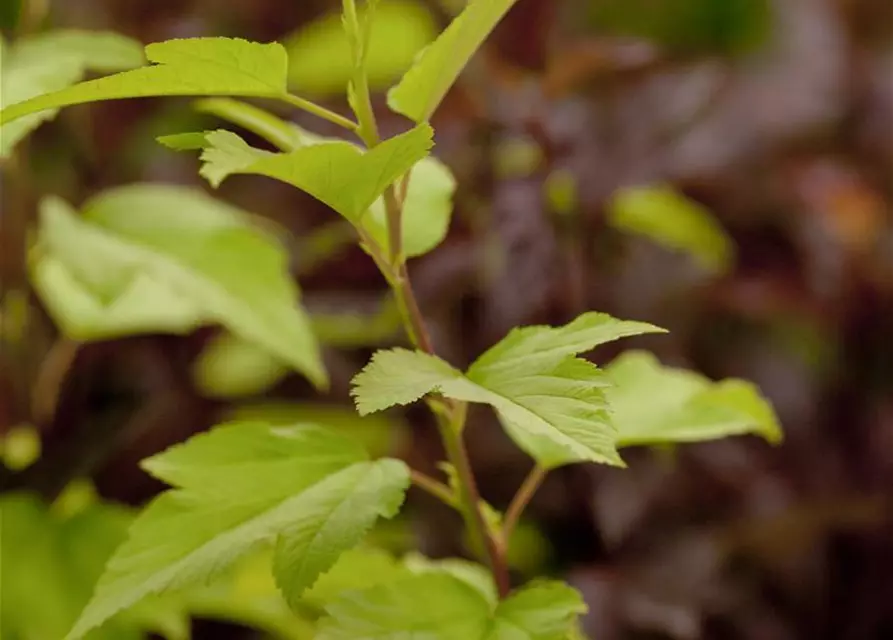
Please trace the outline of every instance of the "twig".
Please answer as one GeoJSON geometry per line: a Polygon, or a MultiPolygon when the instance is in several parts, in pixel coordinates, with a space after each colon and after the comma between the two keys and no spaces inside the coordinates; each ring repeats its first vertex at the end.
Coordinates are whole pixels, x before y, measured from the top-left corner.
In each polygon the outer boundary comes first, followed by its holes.
{"type": "Polygon", "coordinates": [[[509,542],[511,535],[516,527],[524,510],[546,477],[548,470],[540,465],[535,465],[525,479],[510,503],[503,521],[502,534],[502,541],[507,549],[509,542]]]}

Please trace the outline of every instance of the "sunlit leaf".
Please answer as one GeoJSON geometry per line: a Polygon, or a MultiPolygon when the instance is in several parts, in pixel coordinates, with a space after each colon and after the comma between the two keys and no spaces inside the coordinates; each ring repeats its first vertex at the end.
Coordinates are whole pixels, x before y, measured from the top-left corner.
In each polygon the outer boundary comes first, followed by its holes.
{"type": "Polygon", "coordinates": [[[128,540],[115,552],[98,584],[96,592],[68,638],[78,638],[120,611],[129,608],[148,595],[201,583],[215,577],[251,551],[275,544],[277,574],[287,570],[288,584],[296,594],[334,563],[340,553],[360,541],[376,517],[394,513],[408,484],[408,472],[402,463],[392,460],[368,462],[361,448],[341,435],[312,426],[272,427],[259,423],[235,423],[213,429],[144,462],[147,471],[176,487],[155,499],[131,526],[128,540]],[[372,487],[383,489],[373,495],[372,487]]]}
{"type": "Polygon", "coordinates": [[[421,52],[413,65],[400,81],[388,94],[388,103],[391,108],[417,122],[427,121],[431,116],[470,59],[499,21],[517,0],[470,0],[464,11],[454,19],[444,32],[430,45],[421,52]]]}
{"type": "Polygon", "coordinates": [[[389,139],[365,153],[358,146],[342,141],[325,141],[308,144],[289,153],[270,153],[252,148],[234,133],[221,131],[207,135],[208,146],[201,156],[204,163],[202,172],[215,186],[228,176],[236,173],[262,175],[288,183],[310,194],[356,224],[386,189],[427,155],[432,145],[432,129],[426,125],[420,125],[407,132],[389,139]]]}
{"type": "Polygon", "coordinates": [[[688,253],[706,269],[721,273],[728,269],[734,256],[734,246],[724,230],[710,211],[669,187],[663,186],[625,188],[615,195],[608,208],[609,220],[613,226],[625,231],[642,235],[668,248],[688,253]]]}
{"type": "Polygon", "coordinates": [[[191,96],[227,95],[249,97],[280,97],[287,93],[286,82],[288,62],[284,48],[277,43],[264,44],[226,38],[193,38],[166,41],[147,45],[144,52],[151,65],[88,81],[50,93],[10,104],[0,114],[0,123],[7,123],[31,113],[82,103],[139,97],[176,95],[191,96]]]}
{"type": "Polygon", "coordinates": [[[341,433],[362,445],[373,458],[397,455],[406,441],[408,426],[391,416],[376,415],[360,416],[353,408],[339,405],[306,402],[266,401],[259,401],[255,403],[236,406],[226,413],[228,420],[236,421],[251,420],[277,425],[304,424],[315,424],[341,433]]]}
{"type": "Polygon", "coordinates": [[[606,391],[618,430],[618,446],[702,441],[749,433],[760,435],[772,443],[778,443],[782,437],[780,426],[771,406],[752,383],[736,379],[712,382],[696,372],[662,366],[651,353],[634,351],[623,354],[605,369],[615,385],[606,391]]]}
{"type": "Polygon", "coordinates": [[[604,343],[628,336],[663,331],[649,324],[616,320],[605,314],[586,313],[564,327],[528,327],[515,330],[476,360],[465,375],[433,355],[400,349],[377,352],[370,363],[354,379],[353,393],[360,413],[365,414],[399,404],[408,404],[433,391],[458,400],[488,404],[494,407],[510,436],[543,466],[551,467],[582,460],[623,465],[615,448],[616,432],[610,417],[603,389],[611,383],[595,365],[574,356],[604,343]]]}

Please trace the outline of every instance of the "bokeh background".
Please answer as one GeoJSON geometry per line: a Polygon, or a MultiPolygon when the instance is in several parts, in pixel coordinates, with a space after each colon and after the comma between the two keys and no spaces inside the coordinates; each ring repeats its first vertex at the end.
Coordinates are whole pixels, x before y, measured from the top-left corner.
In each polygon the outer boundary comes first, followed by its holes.
{"type": "MultiPolygon", "coordinates": [[[[870,640],[893,638],[893,4],[888,0],[520,0],[436,115],[437,153],[460,182],[450,236],[436,251],[410,263],[411,276],[441,355],[463,366],[517,324],[562,323],[591,308],[663,325],[673,332],[597,352],[601,363],[630,345],[652,349],[665,363],[695,368],[711,377],[739,376],[755,381],[775,405],[787,436],[781,448],[747,437],[671,450],[631,450],[628,471],[584,466],[555,471],[533,500],[512,557],[516,576],[557,575],[573,581],[590,605],[585,628],[593,639],[870,640]],[[607,219],[619,190],[660,184],[712,213],[735,245],[732,258],[717,267],[611,225],[607,219]]],[[[108,103],[69,109],[30,138],[14,165],[4,164],[0,236],[4,339],[0,362],[0,431],[14,435],[30,424],[42,437],[41,457],[23,469],[8,461],[0,473],[2,490],[29,490],[55,500],[73,480],[91,478],[103,498],[138,506],[162,488],[137,468],[137,461],[237,413],[285,421],[322,415],[351,424],[349,382],[375,348],[400,343],[400,331],[381,277],[334,215],[309,197],[264,178],[231,178],[217,195],[292,231],[293,269],[320,332],[334,385],[326,397],[262,358],[238,365],[209,349],[219,334],[210,327],[187,337],[152,335],[78,346],[60,339],[24,277],[24,246],[40,194],[58,193],[76,204],[106,188],[144,181],[202,186],[194,156],[172,153],[154,142],[154,136],[222,124],[191,109],[189,100],[165,99],[108,103]]],[[[63,27],[112,29],[145,42],[195,35],[223,35],[290,43],[294,87],[343,112],[344,48],[329,38],[339,3],[333,0],[53,0],[26,4],[17,30],[63,27]]],[[[443,0],[382,0],[387,12],[374,54],[374,85],[383,90],[462,3],[443,0]]],[[[467,435],[484,497],[504,508],[531,463],[506,440],[490,412],[473,411],[467,435]]],[[[407,515],[379,535],[395,551],[415,546],[434,556],[464,553],[457,517],[415,492],[407,515]]],[[[367,436],[433,474],[440,455],[436,432],[424,411],[413,410],[360,426],[367,436]]],[[[246,629],[198,620],[196,640],[255,637],[246,629]]],[[[385,111],[381,92],[376,100],[385,133],[400,131],[406,124],[385,111]]],[[[313,119],[289,115],[317,132],[337,134],[313,119]]],[[[4,2],[7,27],[18,3],[4,2]]]]}

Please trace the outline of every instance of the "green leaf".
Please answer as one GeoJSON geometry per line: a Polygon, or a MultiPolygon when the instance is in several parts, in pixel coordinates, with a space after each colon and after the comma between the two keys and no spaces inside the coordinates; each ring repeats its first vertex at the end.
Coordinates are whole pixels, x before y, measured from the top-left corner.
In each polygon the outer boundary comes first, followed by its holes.
{"type": "Polygon", "coordinates": [[[288,63],[285,49],[277,43],[264,44],[226,38],[194,38],[171,40],[145,46],[145,56],[152,65],[85,82],[50,93],[12,104],[0,111],[0,123],[7,123],[35,112],[77,104],[99,101],[154,96],[201,96],[224,95],[248,97],[281,97],[287,93],[286,80],[288,63]]]}
{"type": "Polygon", "coordinates": [[[517,0],[470,0],[467,6],[435,41],[421,52],[413,65],[400,81],[388,94],[388,102],[391,109],[408,117],[416,122],[423,122],[429,119],[472,56],[496,25],[517,0]]]}
{"type": "MultiPolygon", "coordinates": [[[[289,85],[305,93],[322,96],[342,95],[354,72],[351,46],[342,24],[340,13],[333,11],[306,25],[284,41],[290,60],[289,85]]],[[[430,13],[418,3],[405,0],[382,0],[377,2],[366,52],[365,69],[371,90],[384,89],[410,67],[417,53],[436,37],[436,28],[430,13]]],[[[364,2],[357,13],[361,24],[366,20],[368,10],[364,2]]]]}
{"type": "Polygon", "coordinates": [[[341,433],[358,443],[374,458],[397,455],[407,440],[408,425],[391,417],[381,415],[361,417],[352,407],[305,402],[301,403],[262,401],[256,403],[237,406],[227,413],[228,421],[254,420],[277,425],[287,425],[301,423],[318,425],[341,433]]]}
{"type": "Polygon", "coordinates": [[[466,583],[446,573],[424,573],[414,577],[382,584],[360,591],[349,592],[325,608],[329,617],[320,623],[317,640],[356,640],[360,638],[374,638],[378,640],[401,640],[411,638],[424,638],[428,640],[482,640],[489,624],[490,606],[478,591],[466,583]]]}
{"type": "Polygon", "coordinates": [[[376,585],[406,578],[411,575],[410,571],[386,551],[372,547],[358,547],[343,553],[329,571],[320,576],[313,586],[302,595],[302,601],[321,609],[327,604],[352,591],[367,589],[376,585]]]}
{"type": "MultiPolygon", "coordinates": [[[[68,630],[87,601],[107,559],[125,536],[131,515],[126,509],[107,504],[91,504],[72,516],[61,516],[32,495],[12,493],[0,497],[0,558],[3,566],[0,572],[0,633],[3,637],[60,640],[68,630]]],[[[143,603],[139,610],[118,616],[90,634],[90,640],[137,640],[144,637],[143,631],[154,631],[171,640],[183,640],[188,636],[187,621],[177,603],[152,599],[143,603]]]]}
{"type": "Polygon", "coordinates": [[[215,398],[233,398],[260,394],[279,382],[290,373],[288,366],[279,359],[254,343],[227,332],[222,332],[208,343],[192,366],[192,378],[198,390],[205,396],[215,398]]]}
{"type": "Polygon", "coordinates": [[[85,204],[85,215],[79,218],[64,202],[50,198],[43,203],[37,245],[32,262],[32,280],[54,319],[69,336],[82,340],[99,339],[144,332],[187,333],[202,324],[220,323],[241,338],[253,342],[296,369],[318,385],[326,384],[326,375],[306,315],[297,304],[300,295],[288,272],[288,255],[270,235],[253,227],[246,213],[188,189],[141,185],[108,192],[85,204]]]}
{"type": "Polygon", "coordinates": [[[92,599],[68,638],[77,639],[121,610],[131,607],[148,595],[212,579],[250,551],[276,543],[278,554],[307,547],[309,559],[286,558],[292,562],[304,562],[299,568],[302,581],[310,582],[329,567],[354,538],[349,532],[329,529],[341,506],[353,502],[366,481],[388,489],[378,503],[363,507],[355,520],[341,522],[347,527],[364,528],[374,513],[391,513],[399,501],[393,488],[402,472],[408,484],[408,472],[401,462],[390,460],[365,462],[365,452],[345,437],[313,426],[273,427],[258,423],[238,423],[217,427],[144,462],[147,471],[176,487],[156,498],[132,525],[128,540],[114,553],[92,599]]]}
{"type": "Polygon", "coordinates": [[[315,636],[314,626],[309,616],[301,615],[291,610],[276,585],[270,570],[271,552],[265,551],[249,555],[235,564],[223,579],[217,580],[212,584],[192,589],[182,595],[190,614],[197,618],[228,622],[263,631],[271,637],[283,640],[312,640],[315,636]]]}
{"type": "MultiPolygon", "coordinates": [[[[304,143],[304,136],[299,128],[256,106],[241,101],[228,98],[209,98],[197,101],[194,105],[196,111],[219,117],[246,129],[260,136],[276,146],[283,151],[292,151],[304,143]]],[[[204,148],[203,144],[196,148],[204,148]]]]}
{"type": "MultiPolygon", "coordinates": [[[[0,64],[0,109],[70,85],[80,80],[87,71],[115,71],[140,66],[144,61],[139,43],[113,33],[60,30],[21,40],[9,47],[5,47],[0,64]]],[[[34,113],[14,123],[3,125],[0,129],[0,157],[7,157],[17,143],[42,123],[56,116],[55,109],[39,113],[34,113]]]]}
{"type": "MultiPolygon", "coordinates": [[[[451,218],[453,205],[452,200],[456,187],[456,180],[446,165],[431,156],[417,163],[411,172],[402,215],[402,248],[406,257],[416,257],[429,252],[439,245],[446,236],[451,218]]],[[[387,254],[389,249],[386,212],[383,198],[379,198],[372,206],[362,222],[363,226],[387,254]]]]}
{"type": "Polygon", "coordinates": [[[297,602],[305,590],[313,584],[318,576],[333,565],[342,551],[354,547],[361,542],[372,526],[380,517],[390,519],[399,511],[410,483],[409,472],[404,462],[393,460],[381,460],[376,462],[355,465],[324,480],[304,494],[301,522],[283,533],[277,544],[274,560],[274,574],[278,584],[290,602],[297,602]]]}
{"type": "Polygon", "coordinates": [[[710,211],[667,186],[653,186],[624,189],[616,194],[609,206],[608,219],[612,225],[624,231],[639,234],[671,249],[686,252],[707,270],[721,273],[729,269],[734,256],[734,245],[710,211]]]}
{"type": "Polygon", "coordinates": [[[767,0],[668,0],[657,3],[646,0],[600,0],[588,2],[590,19],[604,36],[622,36],[648,39],[671,55],[737,55],[749,53],[766,42],[771,34],[774,15],[772,4],[767,0]]]}
{"type": "Polygon", "coordinates": [[[429,125],[419,125],[409,131],[389,139],[367,152],[348,142],[308,140],[309,144],[289,153],[270,153],[252,148],[234,133],[219,131],[207,136],[208,147],[202,155],[204,166],[201,173],[216,186],[227,176],[238,173],[267,176],[290,184],[310,194],[356,224],[386,189],[427,155],[432,145],[432,131],[429,125]]]}
{"type": "Polygon", "coordinates": [[[485,640],[563,640],[571,631],[578,616],[586,612],[587,608],[578,591],[563,583],[542,581],[532,583],[517,591],[497,606],[492,627],[485,640]]]}
{"type": "Polygon", "coordinates": [[[499,600],[497,590],[492,576],[487,568],[477,563],[457,558],[450,558],[434,560],[417,553],[410,553],[404,559],[404,563],[407,569],[415,574],[444,573],[464,582],[479,592],[491,607],[495,607],[499,600]]]}
{"type": "Polygon", "coordinates": [[[326,608],[329,617],[320,624],[319,640],[344,640],[360,638],[376,638],[382,640],[399,640],[418,637],[433,640],[562,640],[572,629],[577,617],[586,610],[579,593],[563,583],[551,582],[533,583],[513,593],[502,602],[491,600],[474,585],[448,571],[431,567],[414,577],[386,582],[363,590],[349,591],[326,608]]]}
{"type": "Polygon", "coordinates": [[[651,353],[632,351],[624,354],[609,365],[607,371],[615,386],[606,391],[619,433],[618,446],[702,441],[749,433],[760,435],[773,444],[782,440],[782,433],[773,409],[752,383],[736,379],[713,382],[695,372],[662,366],[651,353]]]}
{"type": "Polygon", "coordinates": [[[399,404],[408,404],[433,391],[458,400],[489,404],[495,408],[505,428],[518,445],[546,467],[555,467],[569,462],[585,460],[623,466],[614,444],[616,433],[609,414],[604,389],[611,383],[595,365],[574,356],[604,343],[628,336],[664,331],[649,324],[617,320],[605,314],[586,313],[564,327],[528,327],[515,330],[476,360],[465,375],[436,357],[403,349],[377,352],[364,370],[354,378],[353,394],[361,415],[399,404]]]}
{"type": "Polygon", "coordinates": [[[382,193],[392,183],[411,170],[402,219],[404,253],[408,258],[426,254],[444,240],[449,226],[456,183],[449,169],[433,157],[424,157],[430,147],[431,129],[423,124],[366,152],[352,144],[333,138],[325,138],[294,128],[294,137],[291,142],[300,148],[290,153],[274,154],[252,147],[236,134],[224,130],[194,134],[182,134],[159,138],[159,142],[175,149],[203,148],[201,173],[215,188],[227,177],[234,174],[260,174],[279,179],[307,192],[330,206],[354,224],[362,227],[387,253],[388,241],[386,214],[382,193]]]}

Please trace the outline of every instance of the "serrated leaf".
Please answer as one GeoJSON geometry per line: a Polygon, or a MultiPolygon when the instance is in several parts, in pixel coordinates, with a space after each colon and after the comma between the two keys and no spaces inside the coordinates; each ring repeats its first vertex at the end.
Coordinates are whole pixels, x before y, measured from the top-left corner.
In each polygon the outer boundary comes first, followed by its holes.
{"type": "MultiPolygon", "coordinates": [[[[255,423],[240,423],[221,426],[150,459],[144,465],[153,475],[174,484],[175,488],[156,498],[131,526],[129,538],[113,555],[91,601],[68,637],[75,640],[123,609],[131,607],[146,596],[210,580],[252,550],[274,544],[289,546],[290,535],[300,540],[309,532],[316,545],[329,545],[325,554],[316,553],[303,574],[308,581],[331,565],[349,540],[345,533],[325,530],[326,519],[320,520],[320,504],[347,500],[363,477],[391,478],[399,474],[399,461],[365,462],[365,453],[345,437],[312,426],[272,427],[255,423]]],[[[387,513],[397,500],[390,493],[381,512],[387,513]]]]}
{"type": "Polygon", "coordinates": [[[403,462],[395,460],[381,460],[376,462],[355,465],[327,478],[305,493],[301,522],[283,532],[277,544],[274,559],[274,574],[280,588],[290,602],[297,602],[305,590],[313,584],[318,576],[333,565],[342,551],[354,547],[361,542],[373,524],[380,518],[390,519],[399,511],[410,483],[409,470],[403,462]]]}
{"type": "Polygon", "coordinates": [[[322,386],[327,380],[306,314],[297,304],[300,295],[288,272],[288,254],[270,235],[251,226],[247,214],[194,191],[178,188],[141,185],[108,192],[85,204],[85,215],[79,218],[62,200],[48,199],[42,205],[40,229],[32,263],[32,280],[59,326],[75,339],[99,339],[149,331],[186,333],[201,324],[220,323],[235,334],[262,347],[322,386]]]}
{"type": "MultiPolygon", "coordinates": [[[[143,62],[142,48],[138,43],[114,33],[67,30],[58,30],[21,40],[10,46],[5,46],[0,64],[0,111],[8,106],[43,94],[61,89],[80,80],[87,71],[115,71],[140,66],[143,62]]],[[[18,142],[42,123],[56,116],[55,109],[40,113],[34,113],[16,122],[0,126],[0,157],[6,157],[18,142]]]]}
{"type": "Polygon", "coordinates": [[[252,148],[234,133],[221,131],[207,136],[208,147],[202,155],[204,166],[201,173],[216,186],[225,178],[234,174],[264,175],[290,184],[310,194],[356,224],[386,189],[427,155],[432,145],[432,129],[427,125],[420,125],[404,133],[389,139],[367,152],[348,142],[310,139],[306,145],[289,153],[270,153],[252,148]]]}
{"type": "MultiPolygon", "coordinates": [[[[410,67],[417,52],[436,37],[436,29],[431,14],[420,4],[406,0],[384,0],[377,2],[366,49],[364,67],[371,90],[384,89],[410,67]]],[[[352,49],[338,12],[333,11],[304,26],[284,41],[290,60],[289,84],[303,92],[318,95],[342,95],[354,72],[352,49]]],[[[367,18],[367,9],[365,1],[358,9],[358,19],[362,24],[367,18]]]]}
{"type": "Polygon", "coordinates": [[[634,351],[623,354],[605,369],[615,385],[606,391],[618,430],[618,446],[702,441],[749,433],[760,435],[770,442],[777,443],[782,439],[782,433],[773,409],[752,383],[735,379],[713,382],[695,372],[662,366],[651,353],[634,351]]]}
{"type": "Polygon", "coordinates": [[[528,327],[515,330],[476,360],[465,375],[436,357],[403,349],[380,351],[354,380],[353,394],[360,414],[378,411],[394,405],[412,403],[428,393],[436,392],[458,400],[488,404],[494,407],[510,436],[543,466],[551,467],[582,460],[622,465],[614,444],[616,433],[608,413],[604,390],[610,382],[596,366],[574,356],[606,342],[633,335],[664,331],[649,324],[616,320],[605,314],[586,313],[564,327],[528,327]]]}
{"type": "Polygon", "coordinates": [[[659,244],[690,255],[707,270],[721,273],[728,269],[734,256],[734,246],[726,233],[709,210],[666,186],[652,186],[625,189],[615,194],[608,208],[608,220],[614,226],[624,231],[642,235],[659,244]]]}
{"type": "Polygon", "coordinates": [[[388,103],[391,109],[408,117],[416,122],[423,122],[429,119],[470,59],[496,25],[514,4],[517,0],[470,0],[466,7],[433,43],[421,51],[414,64],[395,87],[388,93],[388,103]]]}
{"type": "Polygon", "coordinates": [[[402,640],[406,638],[423,637],[427,640],[560,640],[571,630],[576,619],[586,608],[578,592],[563,583],[551,582],[533,583],[511,594],[503,601],[490,600],[475,586],[447,571],[430,567],[415,577],[376,585],[365,590],[348,592],[325,608],[330,617],[321,622],[319,636],[321,640],[353,640],[357,638],[376,638],[380,640],[402,640]]]}
{"type": "Polygon", "coordinates": [[[146,45],[145,50],[146,57],[152,65],[85,82],[10,105],[0,112],[0,123],[7,123],[35,112],[89,102],[153,96],[202,96],[223,95],[249,97],[280,97],[287,93],[286,84],[288,61],[284,48],[277,43],[263,44],[228,38],[193,38],[172,40],[146,45]]]}
{"type": "Polygon", "coordinates": [[[378,640],[400,640],[415,637],[431,640],[481,640],[489,624],[490,606],[478,591],[461,580],[444,573],[425,573],[420,575],[348,593],[326,607],[329,617],[320,623],[317,640],[356,640],[360,638],[374,638],[378,640]]]}

